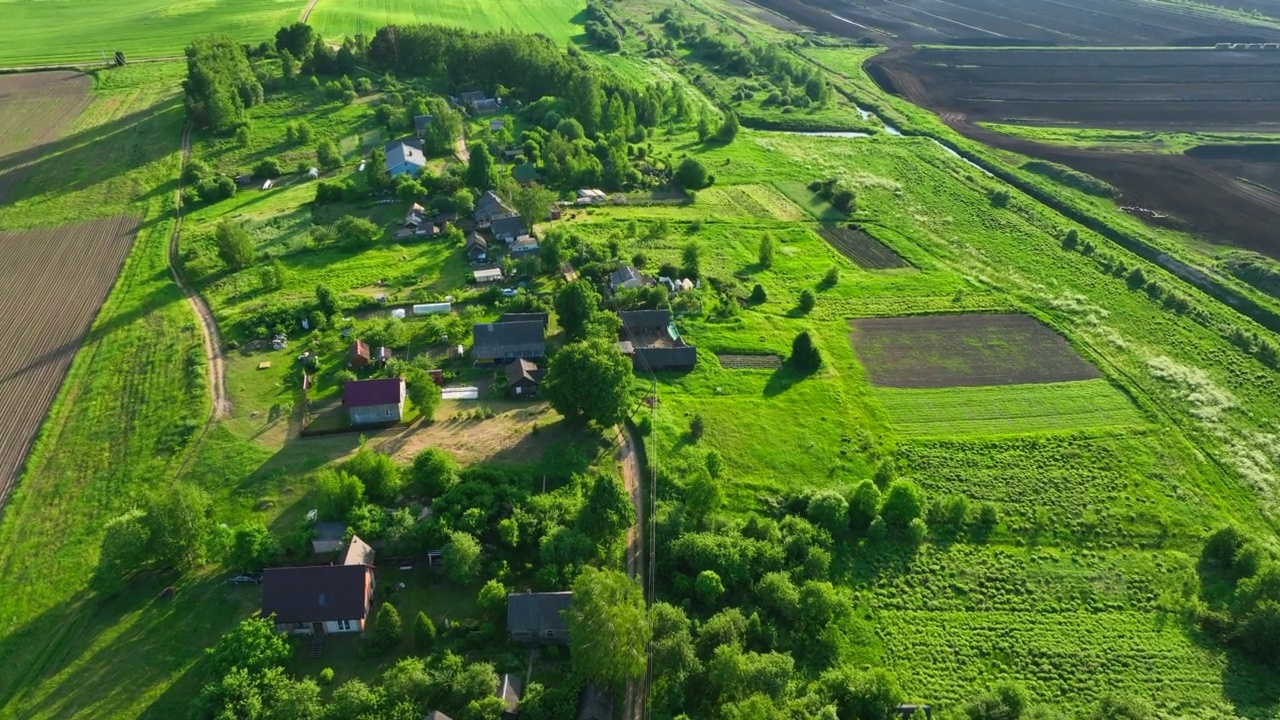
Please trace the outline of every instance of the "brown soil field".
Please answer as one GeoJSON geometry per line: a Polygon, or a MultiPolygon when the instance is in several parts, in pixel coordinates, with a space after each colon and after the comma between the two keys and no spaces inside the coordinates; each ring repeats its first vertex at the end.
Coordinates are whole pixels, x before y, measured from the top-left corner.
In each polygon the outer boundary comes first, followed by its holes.
{"type": "Polygon", "coordinates": [[[20,180],[23,168],[46,153],[41,149],[62,136],[65,130],[91,102],[89,76],[76,72],[57,71],[0,75],[0,203],[4,202],[9,189],[20,180]]]}
{"type": "MultiPolygon", "coordinates": [[[[1250,147],[1188,154],[1131,153],[1045,145],[989,131],[953,105],[975,104],[960,101],[959,94],[948,90],[936,95],[928,90],[925,82],[913,71],[919,63],[908,58],[910,50],[894,50],[879,56],[867,65],[868,73],[886,90],[937,112],[945,123],[967,137],[990,146],[1065,165],[1098,178],[1119,189],[1118,205],[1142,207],[1168,217],[1159,221],[1142,214],[1144,220],[1194,232],[1212,242],[1240,246],[1280,260],[1280,240],[1273,231],[1280,223],[1280,194],[1267,189],[1280,185],[1280,156],[1250,147]]],[[[1044,52],[1037,72],[1060,73],[1064,55],[1131,58],[1136,66],[1126,70],[1097,68],[1097,72],[1162,73],[1148,60],[1160,57],[1206,59],[1206,66],[1182,65],[1188,77],[1200,71],[1210,78],[1244,54],[1249,60],[1280,70],[1280,55],[1223,51],[1079,51],[1071,54],[1060,51],[958,51],[946,57],[956,61],[987,57],[989,65],[1008,73],[1009,60],[994,57],[1044,52]],[[1135,59],[1147,58],[1145,70],[1135,59]],[[1056,67],[1046,57],[1058,60],[1056,67]]],[[[1086,108],[1097,109],[1098,104],[1062,100],[1055,103],[1040,103],[1042,114],[1053,105],[1061,116],[1074,115],[1084,127],[1106,125],[1105,117],[1088,116],[1086,108]]],[[[1212,108],[1220,103],[1200,102],[1204,113],[1217,113],[1217,130],[1262,129],[1257,123],[1231,122],[1226,114],[1212,108]]],[[[1158,129],[1159,113],[1136,102],[1119,100],[1147,114],[1143,129],[1158,129]]],[[[1192,102],[1150,102],[1172,114],[1192,102]]],[[[1262,107],[1273,107],[1276,114],[1266,120],[1280,119],[1280,103],[1257,103],[1262,107]]],[[[1036,73],[1027,74],[1028,85],[1034,92],[1036,73]]],[[[927,72],[945,73],[971,69],[931,69],[927,72]]],[[[1208,129],[1183,120],[1185,129],[1208,129]]],[[[1017,124],[1026,118],[1000,117],[1017,124]]],[[[1087,76],[1091,69],[1085,66],[1079,75],[1087,76]]],[[[1213,85],[1219,80],[1206,80],[1202,85],[1213,85]]],[[[1280,98],[1280,80],[1275,97],[1280,98]]],[[[1068,124],[1061,117],[1056,124],[1068,124]]]]}
{"type": "Polygon", "coordinates": [[[1099,371],[1079,356],[1064,338],[1034,318],[1024,315],[978,314],[941,315],[855,319],[850,321],[852,347],[874,385],[904,388],[938,388],[1060,382],[1101,377],[1099,371]]]}
{"type": "Polygon", "coordinates": [[[889,269],[911,267],[908,263],[891,249],[862,230],[847,226],[823,226],[816,232],[835,249],[859,267],[870,270],[889,269]]]}
{"type": "Polygon", "coordinates": [[[1280,51],[1167,50],[1023,50],[923,49],[878,62],[895,81],[908,74],[920,84],[918,90],[928,106],[963,115],[972,121],[1008,122],[1017,124],[1080,125],[1088,127],[1194,131],[1227,130],[1265,131],[1268,124],[1280,129],[1280,51]]]}
{"type": "Polygon", "coordinates": [[[717,354],[716,356],[721,366],[727,369],[763,369],[770,370],[779,368],[782,364],[782,358],[772,354],[717,354]]]}
{"type": "MultiPolygon", "coordinates": [[[[1209,45],[1219,42],[1267,42],[1280,40],[1280,30],[1227,17],[1215,17],[1191,8],[1134,0],[875,0],[758,0],[760,4],[820,31],[856,38],[866,36],[896,45],[927,43],[999,46],[1032,45],[1170,46],[1175,45],[1209,45]]],[[[1238,8],[1234,0],[1219,0],[1238,8]]]]}
{"type": "Polygon", "coordinates": [[[44,229],[0,233],[0,318],[0,347],[5,351],[0,356],[0,503],[20,472],[22,463],[71,362],[117,276],[137,230],[135,218],[119,217],[44,229]]]}

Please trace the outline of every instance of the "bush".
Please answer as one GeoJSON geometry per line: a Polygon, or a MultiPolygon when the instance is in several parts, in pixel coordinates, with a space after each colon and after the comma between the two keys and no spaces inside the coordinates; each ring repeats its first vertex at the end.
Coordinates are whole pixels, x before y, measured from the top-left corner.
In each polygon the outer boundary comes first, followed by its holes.
{"type": "Polygon", "coordinates": [[[803,313],[807,313],[812,311],[816,305],[816,296],[811,289],[804,289],[799,296],[798,308],[803,313]]]}
{"type": "Polygon", "coordinates": [[[726,590],[718,574],[711,570],[703,570],[698,575],[694,584],[694,592],[698,599],[708,606],[714,606],[715,602],[726,590]]]}
{"type": "Polygon", "coordinates": [[[415,620],[413,629],[415,648],[419,653],[424,653],[431,648],[437,636],[437,632],[436,628],[431,620],[425,613],[420,611],[415,620]]]}
{"type": "Polygon", "coordinates": [[[703,417],[699,414],[695,414],[690,423],[689,434],[692,441],[696,443],[703,437],[705,430],[705,423],[703,417]]]}
{"type": "Polygon", "coordinates": [[[820,352],[814,344],[808,331],[802,331],[793,341],[790,362],[798,369],[805,371],[814,371],[822,366],[822,358],[820,352]]]}
{"type": "Polygon", "coordinates": [[[748,300],[753,304],[762,304],[767,301],[767,297],[766,292],[761,284],[757,283],[754,287],[748,300]]]}
{"type": "Polygon", "coordinates": [[[998,209],[1007,207],[1010,200],[1010,194],[1008,190],[1002,188],[988,191],[988,196],[991,206],[998,209]]]}
{"type": "Polygon", "coordinates": [[[400,644],[403,639],[403,631],[401,618],[396,608],[390,602],[384,602],[376,615],[373,645],[377,651],[386,651],[400,644]]]}
{"type": "Polygon", "coordinates": [[[330,685],[334,681],[335,673],[331,667],[327,667],[318,672],[318,679],[321,685],[330,685]]]}
{"type": "Polygon", "coordinates": [[[921,517],[924,509],[923,495],[915,484],[905,480],[895,480],[890,484],[880,513],[889,528],[898,531],[904,531],[908,529],[912,521],[921,517]]]}
{"type": "Polygon", "coordinates": [[[679,166],[674,176],[676,183],[685,190],[698,190],[707,187],[711,184],[708,172],[701,162],[691,157],[686,157],[679,166]]]}
{"type": "Polygon", "coordinates": [[[825,275],[823,281],[823,285],[827,287],[835,286],[839,281],[839,270],[838,266],[832,266],[825,275]]]}
{"type": "Polygon", "coordinates": [[[282,173],[282,170],[278,160],[274,158],[266,158],[256,165],[254,171],[254,176],[258,178],[270,179],[279,177],[282,173]]]}

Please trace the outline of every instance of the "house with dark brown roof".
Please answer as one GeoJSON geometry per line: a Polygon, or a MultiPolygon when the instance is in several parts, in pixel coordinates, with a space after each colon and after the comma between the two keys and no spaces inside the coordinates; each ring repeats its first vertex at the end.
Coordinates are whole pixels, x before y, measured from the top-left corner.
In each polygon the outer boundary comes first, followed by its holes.
{"type": "Polygon", "coordinates": [[[472,263],[484,262],[487,260],[488,246],[487,240],[476,232],[472,231],[466,237],[464,249],[464,253],[467,260],[472,263]]]}
{"type": "Polygon", "coordinates": [[[508,312],[501,315],[497,321],[498,323],[517,322],[540,322],[545,330],[549,325],[549,313],[541,312],[532,312],[518,313],[508,312]]]}
{"type": "Polygon", "coordinates": [[[474,341],[472,349],[473,359],[478,363],[504,362],[521,358],[530,359],[538,359],[545,356],[546,344],[544,334],[544,325],[540,322],[506,322],[477,324],[473,326],[473,335],[474,341]]]}
{"type": "Polygon", "coordinates": [[[508,633],[512,641],[545,644],[568,644],[568,626],[562,614],[570,608],[573,592],[563,591],[561,592],[521,593],[509,594],[507,619],[508,633]]]}
{"type": "Polygon", "coordinates": [[[473,215],[476,222],[482,224],[491,223],[495,218],[509,216],[515,214],[515,210],[504,200],[490,189],[484,193],[475,203],[473,215]]]}
{"type": "Polygon", "coordinates": [[[507,394],[517,397],[526,398],[536,397],[542,379],[545,375],[545,371],[539,369],[536,363],[525,359],[517,359],[507,364],[505,371],[507,384],[506,389],[507,394]]]}
{"type": "Polygon", "coordinates": [[[364,368],[370,362],[371,356],[370,349],[367,343],[357,338],[348,349],[348,365],[353,369],[358,370],[364,368]]]}
{"type": "Polygon", "coordinates": [[[383,378],[379,379],[348,381],[344,384],[342,404],[348,411],[350,423],[354,425],[369,425],[399,422],[403,417],[406,394],[405,381],[401,378],[383,378]]]}
{"type": "Polygon", "coordinates": [[[263,572],[263,595],[261,612],[264,617],[274,616],[277,631],[299,635],[314,635],[330,633],[363,632],[369,612],[374,584],[373,569],[365,564],[269,568],[263,572]]]}
{"type": "Polygon", "coordinates": [[[373,548],[357,536],[353,534],[339,561],[340,565],[363,565],[374,567],[376,552],[373,548]]]}

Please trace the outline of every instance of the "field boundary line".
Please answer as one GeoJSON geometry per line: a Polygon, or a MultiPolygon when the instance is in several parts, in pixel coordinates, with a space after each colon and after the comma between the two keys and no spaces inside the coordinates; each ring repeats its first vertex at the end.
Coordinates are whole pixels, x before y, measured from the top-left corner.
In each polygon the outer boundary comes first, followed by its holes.
{"type": "Polygon", "coordinates": [[[168,243],[168,258],[171,274],[193,310],[201,332],[206,361],[211,404],[209,414],[178,471],[178,475],[183,474],[208,431],[216,421],[225,415],[227,411],[224,376],[224,362],[221,351],[221,342],[215,319],[206,302],[189,284],[181,267],[180,250],[180,235],[184,218],[182,201],[183,177],[190,158],[191,148],[190,138],[191,126],[189,121],[184,128],[182,137],[180,168],[175,200],[175,223],[168,243]]]}

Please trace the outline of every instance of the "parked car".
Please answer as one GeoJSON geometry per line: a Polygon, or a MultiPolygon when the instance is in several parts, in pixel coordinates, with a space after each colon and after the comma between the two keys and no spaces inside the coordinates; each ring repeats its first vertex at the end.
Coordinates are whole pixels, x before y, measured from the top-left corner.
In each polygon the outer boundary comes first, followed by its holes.
{"type": "Polygon", "coordinates": [[[501,291],[502,296],[507,297],[514,297],[518,294],[518,290],[514,288],[503,288],[501,291]]]}
{"type": "Polygon", "coordinates": [[[235,585],[256,584],[262,584],[262,573],[247,573],[232,577],[228,582],[235,585]]]}

